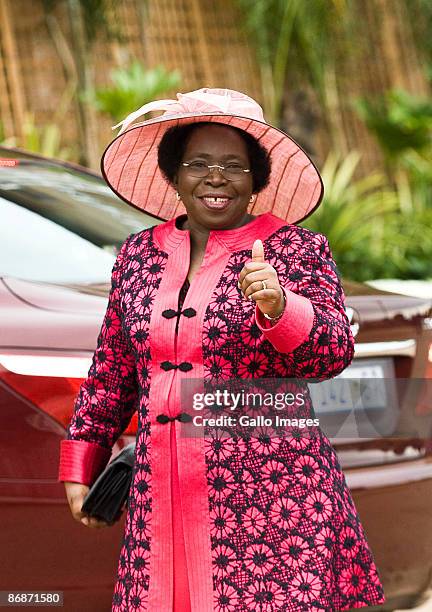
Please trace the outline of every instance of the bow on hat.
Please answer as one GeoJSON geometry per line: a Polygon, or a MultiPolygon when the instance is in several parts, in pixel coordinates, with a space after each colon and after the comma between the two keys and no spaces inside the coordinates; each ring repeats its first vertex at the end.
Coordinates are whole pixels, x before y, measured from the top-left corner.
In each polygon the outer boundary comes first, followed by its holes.
{"type": "Polygon", "coordinates": [[[228,89],[213,89],[203,88],[198,90],[184,94],[177,92],[177,100],[170,99],[153,101],[144,105],[140,108],[127,116],[124,120],[115,125],[112,129],[121,128],[118,135],[122,134],[136,119],[150,112],[159,110],[165,111],[164,116],[194,113],[213,114],[217,113],[234,115],[247,117],[258,121],[265,122],[262,109],[253,99],[246,95],[236,91],[228,89]]]}

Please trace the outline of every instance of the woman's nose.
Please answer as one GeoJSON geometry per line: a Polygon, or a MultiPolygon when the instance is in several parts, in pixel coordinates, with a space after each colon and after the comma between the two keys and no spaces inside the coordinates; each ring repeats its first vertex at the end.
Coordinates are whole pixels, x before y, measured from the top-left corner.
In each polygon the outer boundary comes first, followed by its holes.
{"type": "Polygon", "coordinates": [[[223,175],[221,169],[216,166],[209,169],[209,173],[205,178],[205,182],[213,185],[217,184],[218,185],[227,182],[227,180],[223,175]]]}

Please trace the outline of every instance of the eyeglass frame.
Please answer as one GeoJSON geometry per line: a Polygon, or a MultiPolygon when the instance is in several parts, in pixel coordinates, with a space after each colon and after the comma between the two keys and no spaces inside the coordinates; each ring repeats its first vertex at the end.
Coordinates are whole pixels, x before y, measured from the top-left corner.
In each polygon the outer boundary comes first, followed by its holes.
{"type": "MultiPolygon", "coordinates": [[[[197,176],[193,178],[207,178],[211,173],[211,168],[218,168],[222,176],[227,180],[232,181],[240,180],[244,177],[239,171],[239,178],[234,178],[234,179],[226,177],[224,173],[227,167],[216,164],[210,165],[204,164],[208,169],[208,173],[202,176],[203,177],[197,176]]],[[[194,162],[183,162],[180,164],[184,167],[188,168],[194,162]]],[[[241,171],[243,173],[250,173],[252,169],[246,169],[242,168],[241,171]]],[[[203,163],[205,162],[200,162],[203,163]]]]}

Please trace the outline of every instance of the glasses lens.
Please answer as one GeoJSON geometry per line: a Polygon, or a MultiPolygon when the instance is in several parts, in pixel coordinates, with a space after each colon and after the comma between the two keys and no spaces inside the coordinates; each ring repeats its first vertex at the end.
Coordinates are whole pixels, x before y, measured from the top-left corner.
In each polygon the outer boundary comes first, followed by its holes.
{"type": "Polygon", "coordinates": [[[190,176],[198,178],[204,178],[211,172],[216,171],[220,172],[228,180],[233,181],[242,179],[245,175],[244,168],[237,164],[230,164],[224,168],[220,166],[208,166],[203,162],[197,161],[195,162],[186,162],[184,166],[185,170],[190,176]]]}
{"type": "Polygon", "coordinates": [[[203,178],[209,174],[209,169],[207,165],[202,162],[190,162],[185,168],[186,171],[190,176],[198,178],[203,178]]]}
{"type": "Polygon", "coordinates": [[[227,180],[231,180],[233,181],[238,180],[244,177],[246,173],[244,173],[244,168],[241,166],[237,164],[228,164],[221,173],[224,175],[227,180]]]}

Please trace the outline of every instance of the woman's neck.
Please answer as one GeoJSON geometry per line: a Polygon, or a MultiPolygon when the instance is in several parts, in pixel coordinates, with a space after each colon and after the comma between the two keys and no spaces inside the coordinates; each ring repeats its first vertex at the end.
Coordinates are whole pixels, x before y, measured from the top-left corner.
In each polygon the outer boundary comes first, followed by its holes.
{"type": "MultiPolygon", "coordinates": [[[[206,246],[211,229],[203,226],[196,223],[187,216],[180,224],[180,229],[190,231],[191,242],[193,246],[200,250],[204,251],[206,246]]],[[[244,219],[244,222],[235,227],[241,227],[245,225],[256,217],[253,215],[247,214],[244,219]]],[[[222,228],[225,229],[233,229],[231,228],[222,228]]]]}

